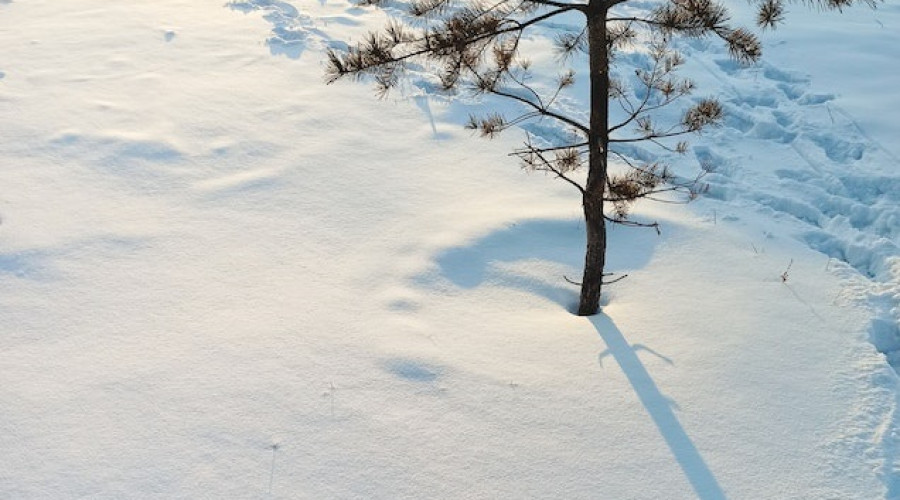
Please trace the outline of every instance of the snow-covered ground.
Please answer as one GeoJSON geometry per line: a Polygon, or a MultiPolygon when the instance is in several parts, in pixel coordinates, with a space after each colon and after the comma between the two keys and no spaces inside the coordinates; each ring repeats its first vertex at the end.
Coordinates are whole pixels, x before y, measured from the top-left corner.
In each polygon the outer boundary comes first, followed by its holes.
{"type": "Polygon", "coordinates": [[[683,42],[690,77],[726,104],[727,123],[697,139],[679,171],[696,172],[698,160],[713,165],[708,196],[690,205],[640,205],[637,217],[663,222],[663,233],[616,227],[611,234],[610,267],[631,277],[609,288],[601,316],[583,319],[567,313],[578,292],[562,276],[578,277],[583,248],[579,200],[565,183],[522,171],[507,153],[522,141],[516,131],[487,142],[461,129],[462,115],[479,104],[428,95],[415,85],[380,102],[364,84],[323,85],[322,50],[382,24],[384,14],[337,0],[186,1],[0,0],[0,414],[0,498],[465,498],[658,499],[900,498],[896,365],[900,367],[900,193],[898,108],[900,7],[857,8],[840,15],[794,10],[787,26],[765,35],[768,51],[760,65],[742,69],[711,41],[683,42]]]}

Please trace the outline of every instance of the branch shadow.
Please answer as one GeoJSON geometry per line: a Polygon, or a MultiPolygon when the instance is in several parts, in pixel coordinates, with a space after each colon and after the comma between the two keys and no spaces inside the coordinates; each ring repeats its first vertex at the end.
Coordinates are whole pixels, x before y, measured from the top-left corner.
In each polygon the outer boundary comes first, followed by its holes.
{"type": "MultiPolygon", "coordinates": [[[[653,421],[698,497],[702,500],[724,500],[726,496],[712,472],[679,421],[673,410],[674,402],[662,394],[637,354],[637,350],[650,350],[639,344],[631,345],[609,316],[602,313],[589,318],[608,349],[599,356],[598,361],[602,364],[603,357],[610,354],[621,368],[642,404],[653,421]]],[[[672,361],[657,354],[671,365],[672,361]]]]}
{"type": "Polygon", "coordinates": [[[439,132],[437,126],[435,118],[431,108],[430,100],[430,96],[424,94],[420,95],[417,95],[412,98],[414,102],[429,122],[430,127],[432,131],[432,135],[435,140],[444,140],[450,138],[449,134],[439,132]]]}

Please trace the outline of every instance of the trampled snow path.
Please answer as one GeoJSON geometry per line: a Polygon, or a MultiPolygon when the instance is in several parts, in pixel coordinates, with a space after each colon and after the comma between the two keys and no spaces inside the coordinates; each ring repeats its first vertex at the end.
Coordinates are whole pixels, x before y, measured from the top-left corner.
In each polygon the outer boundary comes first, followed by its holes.
{"type": "MultiPolygon", "coordinates": [[[[836,95],[815,92],[811,80],[798,70],[778,67],[764,61],[752,67],[741,67],[709,43],[697,42],[682,47],[686,55],[718,83],[727,115],[725,126],[708,134],[692,149],[697,160],[710,171],[703,179],[710,185],[706,199],[727,201],[721,204],[709,201],[714,217],[729,223],[741,223],[728,213],[728,204],[749,205],[771,221],[772,227],[760,235],[761,242],[751,242],[755,251],[764,252],[765,240],[777,226],[788,227],[791,236],[829,257],[824,268],[844,278],[846,288],[833,302],[865,304],[873,311],[868,336],[875,348],[884,354],[895,371],[900,371],[900,174],[896,173],[900,158],[868,134],[853,116],[836,102],[836,95]]],[[[900,496],[900,465],[897,461],[899,419],[897,376],[882,374],[871,382],[882,389],[871,396],[890,400],[879,410],[884,401],[858,411],[857,418],[864,420],[880,414],[879,432],[862,431],[858,441],[875,445],[864,452],[879,457],[883,464],[879,473],[888,490],[887,499],[900,496]]],[[[848,423],[849,428],[863,429],[872,425],[848,423]]]]}
{"type": "Polygon", "coordinates": [[[751,203],[776,220],[787,218],[796,223],[796,236],[812,248],[848,265],[858,273],[857,281],[870,283],[869,303],[875,313],[871,329],[872,343],[898,367],[900,342],[900,189],[899,158],[868,135],[850,113],[833,102],[836,96],[814,92],[807,77],[799,72],[775,67],[765,62],[744,69],[723,54],[709,62],[705,55],[715,50],[704,46],[703,53],[690,55],[720,81],[727,116],[724,129],[709,133],[710,138],[694,149],[696,159],[710,169],[705,179],[710,185],[709,197],[751,203]],[[747,146],[727,146],[740,142],[747,146]]]}
{"type": "Polygon", "coordinates": [[[258,10],[265,12],[264,18],[273,25],[272,36],[265,41],[273,55],[284,55],[294,59],[299,58],[305,49],[312,34],[323,34],[314,28],[314,23],[311,17],[301,12],[295,7],[289,3],[275,0],[238,0],[227,3],[230,8],[246,13],[258,10]]]}

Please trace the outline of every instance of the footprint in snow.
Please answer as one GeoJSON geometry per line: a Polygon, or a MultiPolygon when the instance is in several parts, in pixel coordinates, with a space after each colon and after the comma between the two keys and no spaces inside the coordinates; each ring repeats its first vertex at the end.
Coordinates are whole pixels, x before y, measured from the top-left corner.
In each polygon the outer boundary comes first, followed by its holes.
{"type": "Polygon", "coordinates": [[[412,382],[425,383],[430,383],[438,380],[441,376],[443,371],[441,367],[435,366],[428,363],[406,358],[395,358],[384,363],[384,366],[387,371],[401,379],[412,382]]]}
{"type": "MultiPolygon", "coordinates": [[[[900,372],[900,175],[885,172],[900,160],[867,134],[854,118],[835,104],[833,94],[812,92],[809,76],[762,62],[761,66],[745,67],[727,58],[724,51],[705,68],[725,85],[725,94],[722,99],[726,112],[722,134],[716,140],[716,150],[732,142],[758,139],[760,148],[771,148],[780,143],[790,147],[784,151],[785,166],[774,171],[774,181],[780,189],[765,189],[757,183],[741,183],[740,168],[757,163],[749,153],[730,157],[707,147],[695,147],[694,154],[700,162],[729,165],[733,175],[709,175],[712,198],[742,198],[777,217],[786,216],[799,225],[798,239],[813,249],[844,263],[871,287],[868,302],[874,318],[869,327],[870,340],[900,372]]],[[[703,45],[703,51],[720,50],[710,45],[703,45]]]]}
{"type": "Polygon", "coordinates": [[[260,11],[264,13],[262,17],[272,25],[272,35],[265,41],[273,55],[282,55],[295,60],[300,57],[310,42],[314,41],[326,43],[330,38],[323,32],[315,27],[315,22],[311,17],[301,12],[291,4],[283,1],[273,0],[243,0],[229,2],[225,7],[245,13],[260,11]]]}

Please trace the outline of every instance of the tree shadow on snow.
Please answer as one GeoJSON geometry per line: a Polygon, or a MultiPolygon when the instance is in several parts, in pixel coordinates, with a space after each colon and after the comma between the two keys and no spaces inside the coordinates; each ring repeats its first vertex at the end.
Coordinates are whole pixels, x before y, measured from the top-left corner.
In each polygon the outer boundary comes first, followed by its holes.
{"type": "MultiPolygon", "coordinates": [[[[580,219],[561,220],[557,219],[535,219],[520,222],[492,232],[466,245],[445,249],[435,256],[439,276],[461,289],[473,289],[484,284],[504,286],[528,291],[571,309],[577,301],[579,287],[567,282],[565,277],[580,282],[585,248],[584,224],[580,219]]],[[[618,227],[610,227],[607,257],[607,272],[622,273],[641,268],[647,264],[656,246],[664,238],[651,229],[618,227]]]]}
{"type": "MultiPolygon", "coordinates": [[[[435,256],[439,277],[462,289],[472,289],[486,284],[518,288],[541,296],[567,307],[574,305],[578,297],[578,287],[566,283],[562,276],[548,276],[548,269],[561,267],[577,279],[583,264],[585,239],[583,223],[579,220],[537,219],[524,221],[492,232],[466,245],[443,250],[435,256]]],[[[604,357],[612,357],[620,367],[700,500],[718,500],[726,498],[721,487],[673,411],[674,402],[663,395],[636,353],[642,350],[658,357],[668,364],[673,364],[672,360],[641,344],[631,344],[608,316],[600,314],[589,319],[608,348],[597,357],[602,367],[604,357]]],[[[656,247],[664,237],[649,229],[618,227],[610,227],[607,260],[607,271],[626,272],[644,267],[649,261],[656,247]]]]}
{"type": "MultiPolygon", "coordinates": [[[[663,395],[637,354],[637,350],[650,350],[643,346],[630,344],[609,316],[601,313],[589,319],[608,348],[598,359],[601,364],[604,357],[608,355],[613,357],[622,370],[642,404],[656,426],[698,497],[702,500],[717,500],[726,498],[724,493],[715,477],[674,413],[672,401],[663,395]]],[[[660,356],[664,361],[671,362],[668,358],[660,356]]]]}

